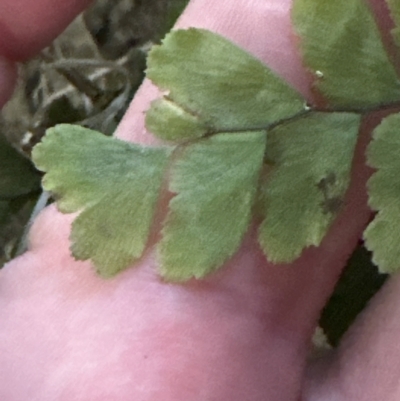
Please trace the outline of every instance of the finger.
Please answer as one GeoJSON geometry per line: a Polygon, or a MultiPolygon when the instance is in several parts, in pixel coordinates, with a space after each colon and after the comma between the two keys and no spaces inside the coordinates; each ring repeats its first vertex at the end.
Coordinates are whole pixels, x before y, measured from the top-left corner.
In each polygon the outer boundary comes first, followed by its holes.
{"type": "Polygon", "coordinates": [[[42,48],[50,44],[52,40],[62,32],[75,17],[80,12],[90,3],[90,0],[38,0],[33,2],[28,0],[2,0],[0,3],[0,55],[14,61],[24,60],[34,55],[42,48]]]}
{"type": "MultiPolygon", "coordinates": [[[[289,334],[280,335],[281,328],[277,325],[277,335],[270,336],[277,317],[264,309],[276,306],[271,294],[264,290],[268,277],[261,268],[265,262],[253,237],[249,237],[244,246],[226,270],[203,282],[181,286],[162,284],[155,276],[154,256],[150,253],[137,268],[127,271],[110,282],[104,282],[93,274],[88,263],[78,263],[70,260],[68,248],[69,217],[60,216],[52,207],[43,214],[33,229],[31,251],[18,260],[8,265],[2,273],[3,303],[0,308],[0,319],[13,316],[2,329],[5,337],[0,345],[0,368],[5,381],[0,393],[7,400],[15,391],[40,392],[43,388],[40,377],[50,377],[49,381],[55,383],[46,393],[50,399],[55,399],[53,391],[61,391],[72,400],[78,390],[83,399],[93,400],[111,388],[106,379],[118,382],[113,399],[172,400],[263,400],[267,397],[290,399],[299,387],[299,361],[303,358],[296,346],[288,348],[289,334]],[[41,358],[44,370],[34,370],[35,360],[41,358]],[[82,361],[92,369],[81,370],[82,361]],[[33,324],[44,320],[50,325],[33,324]],[[18,355],[8,350],[20,349],[18,355]],[[118,381],[122,374],[126,382],[118,381]],[[65,343],[70,351],[66,356],[65,343]]],[[[259,43],[259,35],[266,35],[285,26],[271,51],[277,54],[276,60],[287,55],[300,67],[299,59],[294,51],[282,52],[275,48],[283,45],[292,48],[289,13],[290,2],[242,1],[217,3],[200,1],[190,7],[183,21],[198,20],[198,14],[208,21],[205,9],[217,21],[226,19],[231,30],[239,29],[248,46],[257,44],[259,51],[266,56],[270,53],[259,43]],[[251,28],[255,19],[258,27],[255,33],[251,28]]],[[[303,78],[292,75],[293,81],[302,82],[303,78]]],[[[128,118],[128,131],[132,129],[128,118]]]]}
{"type": "MultiPolygon", "coordinates": [[[[330,233],[320,250],[309,250],[294,266],[273,266],[265,262],[253,235],[247,237],[241,249],[223,270],[204,281],[180,286],[160,282],[155,275],[156,265],[153,253],[149,252],[138,267],[125,272],[110,282],[104,282],[93,274],[88,263],[76,263],[69,257],[68,238],[70,217],[60,216],[52,207],[43,214],[33,229],[31,252],[10,264],[2,273],[3,302],[0,306],[0,320],[6,322],[1,329],[6,334],[0,343],[0,369],[5,385],[0,390],[9,398],[12,391],[43,391],[42,377],[50,377],[48,394],[59,391],[71,400],[80,390],[82,398],[94,400],[114,387],[113,399],[174,400],[237,400],[294,399],[298,394],[309,337],[321,307],[332,288],[342,266],[359,236],[368,214],[362,189],[367,174],[362,163],[362,149],[361,145],[353,174],[354,185],[348,196],[346,210],[330,233]],[[44,360],[42,370],[33,370],[37,358],[44,360]],[[44,326],[36,324],[44,320],[50,323],[44,326]],[[110,386],[110,380],[119,385],[110,386]],[[29,389],[25,383],[34,383],[29,389]]],[[[307,75],[300,66],[299,57],[293,44],[289,13],[291,1],[223,1],[197,0],[192,3],[181,22],[182,26],[193,25],[209,27],[234,40],[270,64],[308,97],[307,75]]],[[[146,82],[117,132],[120,137],[138,141],[152,141],[144,128],[142,112],[147,108],[149,99],[155,96],[155,90],[146,82]]]]}
{"type": "Polygon", "coordinates": [[[91,2],[88,0],[64,0],[60,1],[56,0],[40,0],[36,1],[22,0],[2,0],[0,3],[0,110],[10,97],[13,91],[17,77],[16,66],[13,61],[17,61],[24,60],[33,56],[44,47],[50,44],[55,37],[60,34],[79,12],[80,12],[91,2]]]}
{"type": "MultiPolygon", "coordinates": [[[[288,266],[275,267],[262,264],[260,269],[265,269],[264,280],[266,284],[264,289],[269,307],[269,318],[274,328],[273,332],[266,330],[266,340],[274,347],[275,342],[271,337],[278,332],[278,336],[286,337],[288,333],[292,333],[293,344],[304,352],[307,342],[315,326],[321,310],[333,289],[341,270],[361,236],[370,216],[366,201],[365,185],[371,171],[366,168],[364,154],[371,130],[380,120],[380,116],[371,116],[364,121],[354,163],[351,187],[346,200],[346,207],[319,249],[307,251],[303,257],[287,270],[288,266]]],[[[201,10],[210,6],[204,2],[194,3],[179,23],[179,27],[197,26],[209,29],[226,36],[258,57],[299,90],[307,99],[311,99],[308,75],[304,73],[298,52],[292,39],[287,6],[289,2],[285,4],[275,2],[274,6],[269,5],[275,12],[269,12],[270,21],[261,21],[248,26],[240,24],[242,13],[237,13],[230,19],[226,19],[216,13],[215,18],[201,19],[201,10]],[[197,8],[198,4],[205,8],[197,8]]],[[[144,114],[152,100],[160,96],[159,91],[149,82],[145,82],[133,102],[117,132],[117,136],[130,140],[146,143],[152,143],[156,141],[144,126],[144,114]]],[[[375,3],[374,7],[380,24],[387,29],[388,25],[382,22],[388,17],[382,10],[381,4],[375,3]]],[[[253,3],[248,3],[254,14],[251,20],[266,18],[253,3]]],[[[280,355],[283,360],[289,361],[280,348],[276,355],[280,355]]],[[[296,369],[293,364],[290,370],[293,374],[292,378],[296,377],[296,369]]],[[[388,34],[385,43],[390,46],[388,34]]],[[[225,13],[226,8],[220,12],[225,13]]],[[[239,277],[238,282],[244,278],[239,277]]]]}
{"type": "Polygon", "coordinates": [[[338,350],[327,357],[314,364],[309,371],[307,384],[304,393],[304,401],[326,401],[330,400],[345,401],[396,401],[400,399],[400,349],[398,344],[400,328],[400,276],[396,275],[388,281],[374,298],[367,309],[358,318],[355,323],[343,339],[338,350]]]}
{"type": "MultiPolygon", "coordinates": [[[[290,318],[291,301],[285,298],[295,286],[296,276],[282,269],[266,269],[264,259],[253,236],[247,238],[242,249],[224,270],[205,281],[181,286],[161,283],[155,275],[156,268],[153,254],[149,253],[138,267],[125,272],[111,281],[105,282],[94,275],[88,263],[77,263],[69,257],[68,242],[70,216],[61,216],[52,208],[45,211],[35,225],[31,235],[31,251],[8,265],[1,273],[1,291],[0,319],[3,323],[0,332],[0,371],[4,383],[0,385],[0,399],[20,398],[24,400],[28,394],[45,394],[49,399],[60,399],[59,394],[65,395],[65,399],[74,399],[78,390],[81,400],[95,400],[114,389],[110,399],[167,400],[238,400],[291,399],[298,391],[305,347],[293,342],[292,330],[283,330],[282,323],[290,318]],[[41,370],[36,367],[38,358],[42,361],[41,370]]],[[[289,13],[290,1],[232,1],[216,2],[197,0],[189,8],[180,24],[200,24],[201,20],[214,21],[216,29],[230,37],[239,31],[233,38],[285,73],[285,77],[305,91],[307,78],[302,69],[292,41],[289,13]],[[260,45],[260,37],[266,41],[260,45]]],[[[129,115],[124,121],[126,134],[138,129],[143,138],[142,100],[135,101],[129,115]]],[[[142,99],[148,95],[142,88],[142,99]]],[[[120,127],[121,137],[125,129],[120,127]]]]}
{"type": "MultiPolygon", "coordinates": [[[[290,266],[274,266],[268,263],[261,266],[268,282],[265,289],[273,303],[271,307],[272,318],[277,327],[281,326],[295,335],[298,342],[307,340],[314,328],[320,312],[331,292],[343,267],[359,239],[370,217],[370,212],[367,206],[365,184],[371,171],[365,166],[364,154],[371,129],[380,119],[372,116],[364,120],[353,166],[351,186],[346,198],[344,210],[319,248],[307,250],[301,258],[290,266]]],[[[245,12],[235,12],[235,7],[226,5],[207,19],[203,18],[202,10],[212,7],[207,0],[192,3],[178,23],[178,27],[198,26],[220,33],[262,60],[271,68],[301,92],[308,101],[312,102],[312,95],[310,91],[310,77],[304,69],[291,26],[290,15],[291,1],[247,2],[237,2],[245,12]]],[[[140,89],[118,129],[116,135],[126,140],[144,143],[152,143],[157,140],[146,129],[144,123],[144,115],[150,104],[161,93],[147,80],[140,89]]]]}

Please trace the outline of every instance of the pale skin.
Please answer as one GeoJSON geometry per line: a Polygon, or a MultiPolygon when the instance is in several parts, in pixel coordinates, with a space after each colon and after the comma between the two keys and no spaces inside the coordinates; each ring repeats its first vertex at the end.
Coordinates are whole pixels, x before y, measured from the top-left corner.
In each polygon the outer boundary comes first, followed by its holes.
{"type": "MultiPolygon", "coordinates": [[[[107,281],[96,276],[88,262],[76,262],[69,256],[68,237],[71,216],[60,215],[53,206],[48,208],[37,219],[30,236],[30,251],[5,266],[0,275],[0,399],[6,401],[224,401],[395,401],[400,399],[400,348],[397,341],[400,328],[400,278],[392,277],[353,326],[338,349],[316,364],[307,362],[311,338],[321,309],[330,295],[348,256],[356,244],[370,216],[366,203],[365,184],[370,172],[363,164],[363,151],[374,119],[370,119],[364,126],[355,160],[351,187],[344,210],[319,248],[306,251],[292,266],[274,266],[266,262],[258,248],[251,228],[240,250],[221,271],[203,281],[177,285],[163,283],[157,275],[153,251],[148,251],[139,266],[107,281]]],[[[290,0],[193,0],[178,24],[182,27],[201,26],[226,36],[265,62],[312,101],[308,76],[301,64],[289,20],[290,0]]],[[[64,0],[0,0],[0,105],[11,95],[16,75],[13,61],[30,56],[49,43],[88,2],[64,0]]],[[[137,142],[154,143],[154,138],[144,129],[143,112],[158,92],[147,81],[139,91],[117,131],[119,138],[137,142]]],[[[375,1],[374,6],[380,21],[387,21],[382,1],[375,1]]]]}

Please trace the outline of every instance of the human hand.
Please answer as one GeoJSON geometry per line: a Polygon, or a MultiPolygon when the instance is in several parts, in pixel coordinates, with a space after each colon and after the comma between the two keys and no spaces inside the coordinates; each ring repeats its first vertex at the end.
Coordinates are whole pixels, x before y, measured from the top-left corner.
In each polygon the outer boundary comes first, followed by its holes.
{"type": "MultiPolygon", "coordinates": [[[[274,266],[266,262],[256,243],[252,230],[237,253],[224,269],[204,280],[180,285],[163,283],[157,276],[154,256],[150,250],[137,268],[130,269],[108,281],[97,277],[87,262],[76,262],[69,256],[68,243],[70,216],[61,215],[51,206],[43,212],[32,229],[30,251],[6,266],[0,273],[0,399],[7,401],[98,401],[102,400],[169,401],[239,401],[293,400],[314,401],[397,400],[400,396],[398,386],[400,357],[396,345],[398,279],[393,278],[354,327],[337,352],[312,366],[307,364],[311,336],[320,312],[334,285],[347,258],[356,244],[369,218],[364,187],[369,173],[363,162],[364,147],[373,122],[372,117],[364,126],[354,166],[352,183],[344,210],[319,248],[307,250],[292,266],[274,266]]],[[[216,4],[210,0],[193,0],[179,23],[180,27],[201,26],[226,36],[261,59],[311,100],[309,79],[301,65],[290,25],[290,0],[222,0],[216,4]]],[[[10,58],[24,57],[43,46],[85,3],[66,2],[58,17],[59,2],[44,0],[35,3],[36,11],[32,10],[30,31],[24,34],[24,24],[16,22],[31,5],[3,0],[0,6],[0,20],[9,23],[3,32],[13,31],[0,44],[0,51],[10,58]],[[22,7],[17,16],[12,7],[22,7]]],[[[116,133],[122,139],[150,143],[154,140],[144,127],[143,113],[159,92],[147,81],[139,91],[116,133]]],[[[8,78],[4,80],[3,99],[9,94],[8,78]]],[[[4,62],[6,74],[14,75],[11,64],[4,62]]]]}
{"type": "Polygon", "coordinates": [[[50,44],[53,39],[64,30],[74,17],[90,3],[90,0],[55,1],[51,0],[38,0],[34,2],[23,0],[12,1],[10,0],[2,0],[0,3],[0,106],[1,108],[11,95],[16,81],[16,74],[15,61],[21,61],[33,56],[42,48],[50,44]]]}

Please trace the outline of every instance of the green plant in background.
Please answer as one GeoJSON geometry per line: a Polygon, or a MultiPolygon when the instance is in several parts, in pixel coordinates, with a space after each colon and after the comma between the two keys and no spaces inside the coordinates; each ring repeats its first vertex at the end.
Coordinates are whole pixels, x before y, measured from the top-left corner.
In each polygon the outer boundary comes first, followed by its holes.
{"type": "MultiPolygon", "coordinates": [[[[40,190],[40,180],[41,176],[38,171],[34,169],[32,163],[18,152],[0,135],[0,242],[7,242],[4,237],[11,232],[15,233],[17,238],[22,234],[22,230],[17,224],[13,224],[15,220],[20,219],[28,218],[33,206],[34,202],[40,190]]],[[[4,259],[8,257],[7,252],[12,253],[12,249],[3,249],[0,253],[0,266],[4,259]]],[[[17,246],[16,242],[9,245],[12,246],[17,246]]]]}
{"type": "Polygon", "coordinates": [[[173,26],[185,7],[186,7],[189,2],[189,0],[176,0],[172,1],[169,1],[167,11],[166,26],[165,30],[166,32],[170,30],[173,26]]]}
{"type": "Polygon", "coordinates": [[[377,274],[376,267],[372,264],[370,253],[364,247],[358,246],[350,258],[344,271],[329,301],[322,312],[319,322],[320,327],[323,329],[329,343],[333,346],[337,346],[342,336],[350,326],[357,316],[364,308],[373,295],[382,287],[387,278],[387,274],[377,274]]]}
{"type": "MultiPolygon", "coordinates": [[[[238,248],[252,218],[257,218],[261,223],[258,233],[260,245],[269,259],[277,263],[294,261],[307,246],[318,246],[340,210],[348,186],[353,155],[362,116],[371,111],[400,104],[400,83],[394,67],[384,49],[377,26],[368,7],[363,0],[335,1],[295,0],[292,13],[294,26],[301,39],[301,50],[306,64],[315,75],[315,87],[328,101],[328,107],[322,108],[307,104],[301,96],[258,60],[220,36],[201,29],[178,30],[168,34],[161,45],[153,48],[148,57],[147,77],[168,94],[153,103],[146,117],[147,128],[169,144],[150,149],[134,144],[126,145],[115,139],[105,140],[95,132],[66,125],[55,126],[34,150],[34,161],[39,169],[46,172],[43,185],[57,197],[60,210],[66,212],[82,211],[71,228],[72,252],[77,259],[91,259],[101,275],[108,277],[138,261],[145,248],[162,182],[161,177],[168,173],[170,190],[174,195],[168,204],[168,214],[162,228],[162,237],[157,246],[162,275],[168,280],[183,281],[193,277],[200,278],[221,266],[238,248]],[[149,202],[143,200],[145,182],[148,187],[149,202]],[[110,199],[116,207],[110,211],[110,199]]],[[[368,153],[369,164],[378,169],[369,183],[370,203],[379,213],[364,234],[381,271],[395,271],[400,249],[391,233],[398,228],[397,173],[396,156],[399,145],[395,138],[398,116],[393,114],[376,129],[368,153]]],[[[394,3],[388,2],[396,16],[394,3]]]]}

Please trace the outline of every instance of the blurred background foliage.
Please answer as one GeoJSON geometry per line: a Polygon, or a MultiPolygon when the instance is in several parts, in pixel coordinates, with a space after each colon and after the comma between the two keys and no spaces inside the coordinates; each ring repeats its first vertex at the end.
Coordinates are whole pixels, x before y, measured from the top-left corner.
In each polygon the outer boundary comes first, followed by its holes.
{"type": "MultiPolygon", "coordinates": [[[[112,134],[144,76],[146,53],[153,44],[158,42],[172,26],[189,0],[97,0],[92,6],[76,19],[54,43],[35,58],[19,66],[20,80],[13,97],[2,110],[0,117],[0,268],[8,261],[24,250],[26,233],[32,215],[46,203],[47,197],[42,194],[40,183],[41,174],[34,169],[30,159],[31,149],[41,138],[47,128],[62,122],[80,124],[100,131],[108,135],[112,134]]],[[[333,295],[322,313],[320,324],[329,343],[335,347],[350,324],[365,306],[370,298],[384,283],[386,276],[378,274],[376,267],[371,262],[370,255],[360,243],[345,269],[333,295]]]]}
{"type": "Polygon", "coordinates": [[[172,26],[189,0],[97,0],[92,6],[79,16],[52,44],[33,59],[19,66],[19,82],[12,98],[1,111],[0,120],[0,266],[24,250],[26,226],[41,194],[40,173],[33,168],[30,158],[32,147],[39,142],[46,129],[58,123],[75,123],[95,129],[109,135],[113,132],[144,76],[146,53],[154,43],[158,42],[172,26]]]}

